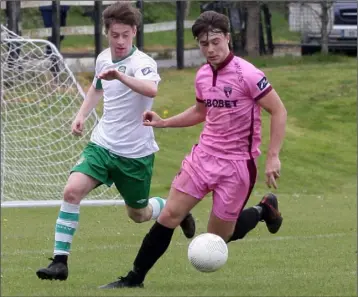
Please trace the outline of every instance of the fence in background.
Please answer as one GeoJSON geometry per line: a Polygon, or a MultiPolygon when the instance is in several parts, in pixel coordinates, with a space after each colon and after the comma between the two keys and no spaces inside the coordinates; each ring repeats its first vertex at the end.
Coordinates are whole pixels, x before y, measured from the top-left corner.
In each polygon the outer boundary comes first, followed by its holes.
{"type": "MultiPolygon", "coordinates": [[[[57,1],[7,1],[5,4],[1,2],[1,8],[5,9],[7,18],[7,27],[12,31],[27,37],[38,38],[47,37],[59,50],[62,41],[65,36],[76,35],[94,35],[95,39],[95,50],[94,54],[95,58],[103,49],[103,36],[104,34],[101,20],[101,16],[105,5],[109,5],[117,1],[57,1]],[[66,21],[69,9],[78,6],[82,7],[89,6],[93,8],[89,13],[94,23],[94,26],[80,26],[66,27],[66,21]],[[20,28],[21,20],[20,12],[24,9],[38,7],[41,12],[45,28],[28,29],[20,28]]],[[[184,68],[184,28],[191,28],[191,23],[185,22],[184,12],[186,3],[182,1],[176,1],[176,22],[166,22],[158,24],[149,24],[144,27],[144,21],[137,32],[136,45],[139,49],[143,49],[144,33],[149,32],[158,32],[176,30],[176,47],[177,51],[176,56],[178,69],[184,68]]],[[[144,16],[144,1],[132,1],[144,16]]]]}
{"type": "MultiPolygon", "coordinates": [[[[251,44],[251,50],[259,48],[259,54],[290,53],[301,54],[306,53],[308,48],[320,50],[322,43],[335,48],[356,48],[357,24],[357,10],[352,1],[347,7],[337,8],[336,3],[332,1],[256,1],[165,1],[131,1],[143,12],[143,25],[138,31],[136,42],[137,47],[148,52],[154,51],[163,57],[168,57],[176,59],[177,68],[182,69],[185,65],[185,49],[197,47],[194,41],[188,42],[188,38],[192,38],[188,32],[194,20],[203,10],[214,9],[229,16],[231,23],[234,49],[238,48],[237,53],[241,55],[249,54],[247,48],[251,44]],[[144,37],[148,33],[172,31],[175,38],[170,46],[159,39],[157,47],[153,47],[150,41],[144,37]],[[165,14],[171,15],[166,19],[162,20],[165,14]],[[252,43],[249,39],[254,35],[256,36],[252,43]],[[266,8],[260,10],[259,5],[266,8]],[[250,27],[252,23],[256,25],[250,27]]],[[[1,1],[2,12],[7,11],[7,25],[10,30],[20,33],[23,37],[42,38],[47,38],[59,48],[65,57],[95,57],[100,53],[106,42],[101,21],[101,13],[106,6],[117,1],[57,1],[1,1]],[[88,37],[89,43],[81,50],[63,46],[63,40],[74,36],[88,37]],[[79,23],[73,17],[76,13],[83,18],[79,23]]]]}

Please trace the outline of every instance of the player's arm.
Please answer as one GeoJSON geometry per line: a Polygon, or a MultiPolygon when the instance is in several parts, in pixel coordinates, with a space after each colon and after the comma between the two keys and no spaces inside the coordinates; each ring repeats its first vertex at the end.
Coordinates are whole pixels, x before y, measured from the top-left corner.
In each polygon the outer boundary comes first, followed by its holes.
{"type": "Polygon", "coordinates": [[[154,61],[148,60],[144,60],[143,64],[137,66],[134,72],[134,76],[130,76],[125,74],[121,72],[116,69],[107,70],[99,74],[98,78],[109,80],[117,79],[135,92],[140,94],[146,97],[154,98],[157,94],[158,90],[158,82],[160,81],[160,77],[157,72],[157,67],[154,61]]]}
{"type": "Polygon", "coordinates": [[[152,98],[156,97],[158,90],[158,86],[156,82],[150,80],[140,79],[134,77],[128,76],[120,72],[119,71],[119,75],[118,80],[120,81],[134,91],[144,96],[152,98]]]}
{"type": "MultiPolygon", "coordinates": [[[[91,85],[81,106],[79,111],[76,116],[71,126],[72,134],[78,136],[82,135],[84,128],[84,124],[87,117],[90,113],[92,109],[96,107],[99,101],[102,97],[103,93],[102,89],[100,88],[97,89],[94,85],[91,85]]],[[[100,82],[96,84],[100,86],[100,82]]]]}
{"type": "Polygon", "coordinates": [[[253,69],[248,72],[244,80],[248,94],[255,102],[271,114],[270,133],[270,139],[266,162],[265,174],[266,176],[266,184],[271,187],[277,188],[276,179],[280,177],[281,164],[279,159],[279,155],[284,138],[287,114],[286,110],[280,98],[269,82],[264,73],[258,69],[253,69]]]}
{"type": "Polygon", "coordinates": [[[159,117],[156,113],[152,111],[148,111],[144,113],[143,117],[144,125],[149,126],[160,128],[165,128],[172,127],[170,128],[181,127],[188,127],[193,126],[205,121],[206,113],[206,108],[204,102],[197,101],[196,105],[189,108],[183,112],[167,119],[163,119],[159,117]]]}
{"type": "Polygon", "coordinates": [[[101,89],[97,89],[92,85],[91,85],[82,104],[78,113],[78,115],[84,117],[82,118],[86,118],[95,107],[96,107],[103,95],[103,90],[101,89]]]}
{"type": "Polygon", "coordinates": [[[287,112],[285,107],[279,96],[273,88],[268,94],[261,98],[258,102],[259,105],[263,107],[266,111],[270,113],[271,117],[270,130],[270,139],[268,151],[268,156],[278,156],[281,149],[282,144],[285,134],[286,121],[287,117],[287,112]]]}
{"type": "Polygon", "coordinates": [[[121,72],[116,69],[111,69],[103,72],[98,75],[98,78],[101,79],[108,80],[112,80],[116,79],[120,81],[135,92],[147,97],[153,98],[157,95],[158,87],[156,82],[150,80],[140,79],[133,77],[127,75],[121,72]]]}
{"type": "Polygon", "coordinates": [[[263,107],[266,111],[270,113],[271,117],[270,130],[270,138],[266,161],[266,167],[265,171],[266,179],[266,183],[269,187],[274,186],[272,187],[277,188],[276,179],[280,177],[280,170],[281,166],[279,158],[279,155],[285,134],[285,130],[287,117],[287,112],[285,107],[275,90],[272,89],[269,93],[262,97],[258,102],[259,105],[263,107]]]}
{"type": "Polygon", "coordinates": [[[205,121],[206,115],[206,108],[204,102],[198,101],[197,100],[196,105],[195,105],[189,108],[183,112],[177,115],[164,120],[164,127],[173,127],[171,128],[180,127],[188,127],[196,125],[205,121]]]}
{"type": "Polygon", "coordinates": [[[85,99],[82,104],[76,118],[78,118],[82,120],[86,119],[92,110],[92,109],[96,107],[100,100],[103,96],[103,90],[102,83],[101,79],[98,78],[98,73],[100,72],[101,66],[101,59],[97,59],[96,62],[95,73],[94,78],[90,87],[86,94],[85,99]]]}

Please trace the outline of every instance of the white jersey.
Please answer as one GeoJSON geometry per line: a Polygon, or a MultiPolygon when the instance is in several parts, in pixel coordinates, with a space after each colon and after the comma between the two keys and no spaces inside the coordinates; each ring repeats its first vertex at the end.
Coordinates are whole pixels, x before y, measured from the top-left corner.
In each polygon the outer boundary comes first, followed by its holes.
{"type": "Polygon", "coordinates": [[[147,156],[159,150],[159,148],[155,140],[154,133],[152,127],[143,126],[142,117],[143,112],[151,109],[153,102],[153,98],[147,97],[135,92],[120,81],[116,80],[109,81],[98,79],[97,75],[101,72],[106,70],[115,68],[129,76],[134,77],[138,79],[149,80],[159,83],[160,77],[157,72],[157,63],[150,57],[133,46],[133,48],[129,55],[119,61],[112,61],[110,49],[105,50],[97,57],[96,64],[95,77],[93,81],[93,86],[97,89],[103,89],[104,101],[104,106],[103,115],[98,124],[93,131],[91,137],[91,141],[117,155],[129,158],[138,158],[147,156]]]}

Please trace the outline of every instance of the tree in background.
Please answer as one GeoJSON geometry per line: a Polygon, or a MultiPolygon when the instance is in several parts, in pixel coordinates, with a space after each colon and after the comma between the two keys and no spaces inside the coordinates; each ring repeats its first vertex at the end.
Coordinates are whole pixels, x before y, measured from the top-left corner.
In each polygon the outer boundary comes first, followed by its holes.
{"type": "Polygon", "coordinates": [[[257,1],[245,1],[243,4],[247,12],[246,36],[246,51],[249,56],[259,56],[260,54],[259,41],[259,34],[260,12],[260,3],[257,1]]]}
{"type": "Polygon", "coordinates": [[[190,12],[191,1],[185,1],[184,8],[185,6],[185,18],[187,18],[189,16],[190,12]]]}
{"type": "Polygon", "coordinates": [[[334,2],[330,1],[325,0],[320,2],[321,11],[320,15],[321,25],[321,34],[322,38],[321,43],[321,53],[324,54],[328,54],[329,52],[328,43],[329,39],[330,29],[329,31],[330,24],[333,20],[330,18],[331,10],[333,3],[334,2]]]}

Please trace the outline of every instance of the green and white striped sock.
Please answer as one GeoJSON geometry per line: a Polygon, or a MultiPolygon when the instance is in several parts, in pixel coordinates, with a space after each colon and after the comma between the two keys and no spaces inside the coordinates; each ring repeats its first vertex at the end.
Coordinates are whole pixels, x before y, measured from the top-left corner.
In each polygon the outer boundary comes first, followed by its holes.
{"type": "Polygon", "coordinates": [[[151,219],[154,220],[156,220],[159,216],[161,212],[165,205],[166,201],[167,200],[159,197],[153,197],[149,199],[149,203],[152,207],[152,215],[151,219]]]}
{"type": "Polygon", "coordinates": [[[72,240],[77,227],[78,226],[80,205],[68,203],[63,200],[60,210],[58,218],[56,222],[55,235],[55,240],[54,255],[69,255],[71,247],[72,240]]]}

